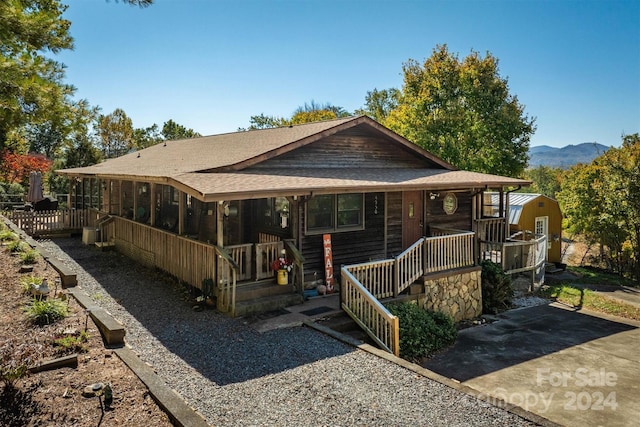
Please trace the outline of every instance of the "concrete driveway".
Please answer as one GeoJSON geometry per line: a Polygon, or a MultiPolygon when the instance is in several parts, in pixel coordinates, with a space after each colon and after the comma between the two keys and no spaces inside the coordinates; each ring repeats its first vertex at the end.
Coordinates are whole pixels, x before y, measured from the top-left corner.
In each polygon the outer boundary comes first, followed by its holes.
{"type": "Polygon", "coordinates": [[[561,304],[552,304],[514,310],[499,316],[497,322],[461,331],[455,346],[426,362],[423,367],[460,382],[495,400],[497,406],[504,405],[503,401],[516,405],[561,425],[574,426],[640,426],[640,322],[569,308],[561,304]]]}

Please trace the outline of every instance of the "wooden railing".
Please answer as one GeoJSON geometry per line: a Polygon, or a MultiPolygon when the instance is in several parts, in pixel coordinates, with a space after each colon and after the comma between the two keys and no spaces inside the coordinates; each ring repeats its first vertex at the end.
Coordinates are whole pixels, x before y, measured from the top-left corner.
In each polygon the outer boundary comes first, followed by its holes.
{"type": "Polygon", "coordinates": [[[547,239],[545,235],[536,235],[531,237],[525,236],[521,233],[517,233],[504,242],[481,242],[481,255],[482,259],[487,259],[501,265],[503,271],[507,274],[513,274],[528,271],[534,271],[539,269],[544,265],[547,239]]]}
{"type": "Polygon", "coordinates": [[[256,279],[258,280],[270,277],[273,277],[274,273],[271,268],[271,264],[278,259],[284,246],[283,241],[274,241],[276,242],[259,243],[255,244],[256,250],[256,279]]]}
{"type": "Polygon", "coordinates": [[[446,270],[471,266],[475,265],[474,247],[475,239],[475,232],[459,232],[456,234],[452,234],[426,238],[424,240],[424,252],[425,256],[424,263],[424,273],[432,273],[446,270]]]}
{"type": "Polygon", "coordinates": [[[395,259],[395,281],[396,285],[394,291],[394,296],[396,296],[412,284],[417,279],[425,273],[425,263],[423,262],[427,249],[426,243],[426,238],[423,237],[408,248],[395,259]]]}
{"type": "Polygon", "coordinates": [[[341,276],[342,309],[381,347],[399,357],[399,319],[391,313],[343,266],[341,276]]]}
{"type": "Polygon", "coordinates": [[[476,232],[479,241],[494,242],[503,242],[506,240],[507,232],[507,222],[505,217],[501,217],[499,218],[484,218],[475,220],[476,232]]]}
{"type": "Polygon", "coordinates": [[[304,295],[304,270],[303,266],[305,261],[305,259],[295,245],[294,241],[290,240],[285,240],[284,242],[285,248],[287,252],[287,257],[293,261],[294,267],[292,271],[293,275],[292,283],[300,293],[302,295],[304,295]]]}
{"type": "Polygon", "coordinates": [[[226,246],[225,248],[238,267],[237,278],[238,281],[248,280],[252,278],[253,263],[253,244],[249,243],[240,245],[226,246]]]}
{"type": "Polygon", "coordinates": [[[396,294],[395,289],[395,277],[396,259],[386,259],[388,260],[375,261],[364,263],[345,266],[342,269],[347,271],[376,298],[379,299],[392,297],[396,294]]]}
{"type": "Polygon", "coordinates": [[[33,234],[37,235],[64,230],[80,230],[86,226],[90,226],[90,212],[87,210],[74,210],[32,211],[6,211],[2,214],[9,219],[20,228],[29,234],[33,234]]]}
{"type": "Polygon", "coordinates": [[[196,288],[201,289],[205,280],[212,280],[217,277],[216,270],[218,255],[213,245],[179,236],[163,230],[120,217],[113,217],[114,221],[106,225],[105,230],[109,237],[113,239],[118,250],[143,264],[158,268],[187,283],[196,288]]]}
{"type": "Polygon", "coordinates": [[[218,277],[217,288],[217,310],[228,313],[233,317],[235,314],[237,280],[239,268],[229,253],[223,248],[214,246],[218,258],[217,279],[218,277]]]}

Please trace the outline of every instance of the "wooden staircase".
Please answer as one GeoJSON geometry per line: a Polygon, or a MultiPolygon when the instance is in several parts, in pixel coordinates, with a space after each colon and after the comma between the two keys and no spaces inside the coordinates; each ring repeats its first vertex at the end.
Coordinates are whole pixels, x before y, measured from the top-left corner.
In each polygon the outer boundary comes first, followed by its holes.
{"type": "Polygon", "coordinates": [[[303,302],[303,296],[295,292],[293,285],[277,285],[275,279],[271,278],[264,280],[240,283],[238,283],[236,290],[236,316],[239,317],[268,312],[280,309],[303,302]]]}

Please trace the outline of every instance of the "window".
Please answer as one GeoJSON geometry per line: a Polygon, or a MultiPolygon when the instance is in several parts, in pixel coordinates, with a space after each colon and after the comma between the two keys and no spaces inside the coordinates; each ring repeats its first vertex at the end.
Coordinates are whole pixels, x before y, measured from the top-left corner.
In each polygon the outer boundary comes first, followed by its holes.
{"type": "Polygon", "coordinates": [[[364,229],[364,196],[361,192],[356,194],[324,195],[316,196],[310,199],[307,204],[307,230],[310,234],[324,232],[361,230],[364,229]]]}

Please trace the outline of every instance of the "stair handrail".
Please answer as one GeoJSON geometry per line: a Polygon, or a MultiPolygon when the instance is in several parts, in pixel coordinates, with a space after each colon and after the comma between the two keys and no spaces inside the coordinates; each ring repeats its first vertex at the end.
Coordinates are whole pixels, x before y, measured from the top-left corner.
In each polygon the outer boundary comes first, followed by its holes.
{"type": "Polygon", "coordinates": [[[305,259],[301,252],[297,248],[294,241],[290,240],[284,240],[284,244],[288,255],[291,256],[294,266],[294,278],[293,285],[298,287],[299,293],[304,296],[304,272],[303,267],[305,259]]]}
{"type": "Polygon", "coordinates": [[[213,246],[218,257],[217,280],[218,293],[217,296],[217,309],[224,312],[230,312],[231,316],[235,316],[236,296],[237,279],[239,271],[239,266],[233,259],[227,250],[214,244],[213,246]]]}
{"type": "Polygon", "coordinates": [[[384,305],[370,293],[346,267],[341,267],[341,276],[342,308],[380,347],[393,354],[399,357],[399,321],[398,317],[390,313],[384,305]]]}
{"type": "Polygon", "coordinates": [[[425,237],[422,237],[395,258],[394,296],[398,296],[403,291],[418,279],[424,272],[424,258],[423,254],[425,237]]]}

